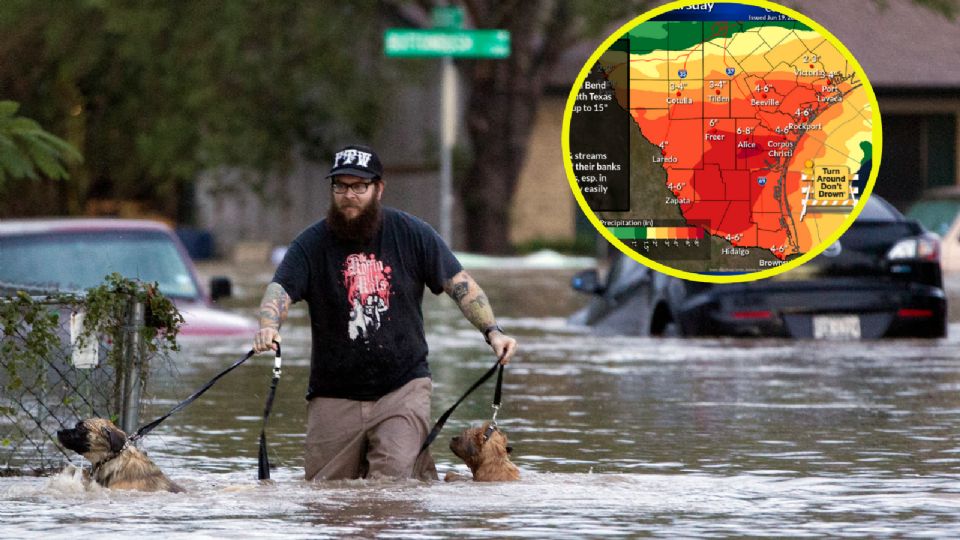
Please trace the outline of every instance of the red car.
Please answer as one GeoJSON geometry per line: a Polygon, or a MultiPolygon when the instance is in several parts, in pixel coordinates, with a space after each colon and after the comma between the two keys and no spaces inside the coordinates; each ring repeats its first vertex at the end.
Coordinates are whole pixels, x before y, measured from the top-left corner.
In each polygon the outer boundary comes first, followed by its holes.
{"type": "Polygon", "coordinates": [[[226,278],[212,278],[211,283],[212,297],[200,286],[194,266],[181,242],[167,225],[154,221],[109,219],[44,219],[40,220],[0,220],[0,296],[18,288],[30,291],[79,291],[102,284],[106,275],[117,272],[126,277],[157,283],[161,292],[174,301],[186,320],[180,332],[184,336],[252,336],[257,327],[252,320],[213,307],[212,301],[229,294],[230,284],[226,278]]]}

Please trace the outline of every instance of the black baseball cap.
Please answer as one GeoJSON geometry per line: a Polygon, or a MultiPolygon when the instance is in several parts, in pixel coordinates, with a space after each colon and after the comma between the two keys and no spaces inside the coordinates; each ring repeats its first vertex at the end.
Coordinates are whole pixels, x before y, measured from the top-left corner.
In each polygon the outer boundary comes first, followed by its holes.
{"type": "Polygon", "coordinates": [[[332,168],[326,177],[330,178],[339,175],[351,175],[371,179],[379,179],[383,173],[383,168],[380,159],[372,148],[362,145],[349,145],[336,152],[334,156],[332,168]]]}

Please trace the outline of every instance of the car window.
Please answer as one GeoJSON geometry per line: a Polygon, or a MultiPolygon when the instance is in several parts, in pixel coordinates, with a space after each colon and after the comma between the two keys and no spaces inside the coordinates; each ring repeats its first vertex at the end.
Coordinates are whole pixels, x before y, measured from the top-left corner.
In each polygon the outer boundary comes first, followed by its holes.
{"type": "Polygon", "coordinates": [[[897,209],[881,198],[877,196],[871,196],[868,199],[862,211],[858,216],[857,220],[870,221],[902,221],[903,216],[897,209]]]}
{"type": "Polygon", "coordinates": [[[916,203],[907,211],[907,216],[918,221],[927,229],[941,236],[945,236],[960,211],[960,200],[924,200],[916,203]]]}
{"type": "Polygon", "coordinates": [[[96,232],[36,234],[0,237],[0,282],[17,285],[68,290],[80,290],[100,285],[108,274],[117,272],[126,277],[157,283],[161,292],[168,296],[195,299],[199,297],[199,291],[189,270],[172,240],[162,232],[148,231],[111,231],[96,232]]]}
{"type": "Polygon", "coordinates": [[[649,268],[620,253],[616,258],[610,273],[607,285],[607,294],[610,296],[617,296],[629,290],[645,279],[650,271],[649,268]]]}

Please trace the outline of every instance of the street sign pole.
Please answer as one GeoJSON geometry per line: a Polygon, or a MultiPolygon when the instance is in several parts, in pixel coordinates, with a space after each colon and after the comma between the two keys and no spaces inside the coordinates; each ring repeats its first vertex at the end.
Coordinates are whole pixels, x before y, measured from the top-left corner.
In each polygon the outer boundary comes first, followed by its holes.
{"type": "Polygon", "coordinates": [[[433,15],[434,29],[388,29],[384,36],[385,55],[393,57],[437,57],[441,58],[440,117],[440,234],[448,245],[452,244],[452,213],[453,203],[452,180],[452,157],[457,131],[457,110],[458,98],[457,77],[452,58],[507,58],[510,54],[510,32],[503,30],[462,30],[463,9],[455,6],[442,6],[434,9],[433,15]]]}
{"type": "Polygon", "coordinates": [[[448,245],[452,245],[452,214],[453,203],[452,180],[452,154],[456,139],[457,123],[457,105],[458,93],[456,73],[452,58],[445,55],[441,60],[441,110],[440,143],[441,147],[440,164],[440,220],[441,236],[448,245]]]}

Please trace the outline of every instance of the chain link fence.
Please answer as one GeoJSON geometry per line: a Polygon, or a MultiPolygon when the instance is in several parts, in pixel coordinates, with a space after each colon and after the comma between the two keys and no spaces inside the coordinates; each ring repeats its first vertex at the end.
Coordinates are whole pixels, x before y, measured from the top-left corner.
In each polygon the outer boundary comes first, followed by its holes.
{"type": "Polygon", "coordinates": [[[144,324],[144,305],[131,295],[120,298],[126,305],[126,323],[118,343],[104,335],[77,342],[77,336],[82,326],[83,295],[45,295],[39,290],[28,291],[0,284],[0,374],[0,475],[47,474],[63,467],[71,456],[57,441],[56,431],[74,427],[77,421],[91,417],[109,418],[127,432],[135,430],[142,404],[149,364],[140,332],[144,324]],[[108,354],[117,347],[120,355],[108,354]]]}

